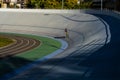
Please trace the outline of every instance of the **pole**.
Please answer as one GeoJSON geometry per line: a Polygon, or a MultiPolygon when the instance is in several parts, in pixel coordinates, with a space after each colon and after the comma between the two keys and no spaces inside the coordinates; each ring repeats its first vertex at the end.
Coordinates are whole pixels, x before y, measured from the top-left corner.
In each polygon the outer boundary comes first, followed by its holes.
{"type": "Polygon", "coordinates": [[[66,27],[65,30],[64,30],[66,35],[65,38],[68,39],[69,39],[69,35],[68,30],[66,27]]]}
{"type": "Polygon", "coordinates": [[[62,0],[62,10],[64,7],[64,0],[62,0]]]}
{"type": "Polygon", "coordinates": [[[101,10],[103,10],[103,0],[101,0],[101,10]]]}

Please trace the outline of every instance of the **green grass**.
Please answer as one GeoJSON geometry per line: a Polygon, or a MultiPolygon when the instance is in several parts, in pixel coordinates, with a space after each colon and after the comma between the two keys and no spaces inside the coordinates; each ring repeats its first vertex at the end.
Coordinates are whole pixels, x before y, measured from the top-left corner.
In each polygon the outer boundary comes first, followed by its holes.
{"type": "Polygon", "coordinates": [[[1,76],[14,70],[30,63],[47,55],[53,52],[61,47],[61,43],[58,41],[51,38],[38,36],[32,35],[18,34],[11,34],[14,35],[23,36],[36,39],[40,41],[41,41],[41,45],[40,45],[37,47],[33,49],[19,54],[15,55],[12,57],[6,60],[0,60],[0,76],[1,76]]]}
{"type": "Polygon", "coordinates": [[[0,36],[0,48],[8,45],[14,42],[13,40],[2,36],[0,36]]]}
{"type": "Polygon", "coordinates": [[[41,41],[41,45],[34,49],[27,52],[25,52],[21,54],[16,55],[16,57],[20,57],[33,61],[44,56],[49,54],[50,53],[51,53],[56,50],[60,48],[61,47],[61,43],[55,40],[50,38],[37,36],[32,35],[28,35],[26,36],[25,34],[24,36],[36,39],[41,41]],[[33,57],[33,55],[34,55],[34,56],[33,57]]]}

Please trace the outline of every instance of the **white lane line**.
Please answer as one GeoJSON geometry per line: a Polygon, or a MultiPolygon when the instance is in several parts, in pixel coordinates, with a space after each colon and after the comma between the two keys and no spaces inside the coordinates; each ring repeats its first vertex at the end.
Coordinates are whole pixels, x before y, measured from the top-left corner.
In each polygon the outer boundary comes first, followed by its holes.
{"type": "Polygon", "coordinates": [[[33,41],[32,45],[29,46],[30,42],[28,39],[28,44],[18,48],[18,50],[13,53],[18,53],[28,49],[32,47],[36,44],[36,41],[35,40],[31,40],[33,41]],[[25,48],[24,49],[24,47],[25,47],[25,48]],[[19,51],[19,49],[20,49],[20,50],[19,51]]]}
{"type": "Polygon", "coordinates": [[[0,50],[1,53],[0,54],[2,54],[15,50],[13,49],[23,44],[24,41],[20,39],[21,42],[18,44],[14,46],[8,47],[10,48],[4,49],[6,50],[1,52],[0,50]]]}
{"type": "Polygon", "coordinates": [[[14,42],[13,43],[8,45],[4,47],[2,47],[1,46],[0,51],[4,49],[13,45],[17,43],[17,40],[15,39],[10,39],[14,42]]]}
{"type": "MultiPolygon", "coordinates": [[[[24,40],[27,41],[26,44],[19,47],[13,50],[11,50],[12,52],[12,54],[20,52],[26,49],[27,48],[23,48],[26,47],[29,45],[30,41],[28,40],[24,40]],[[14,51],[14,52],[13,53],[13,51],[14,51]]],[[[23,42],[24,42],[24,41],[23,40],[23,42]]]]}
{"type": "Polygon", "coordinates": [[[9,49],[13,48],[22,44],[23,44],[23,43],[22,39],[18,38],[16,39],[16,43],[21,42],[19,44],[12,46],[11,46],[8,48],[4,49],[5,51],[9,49]]]}

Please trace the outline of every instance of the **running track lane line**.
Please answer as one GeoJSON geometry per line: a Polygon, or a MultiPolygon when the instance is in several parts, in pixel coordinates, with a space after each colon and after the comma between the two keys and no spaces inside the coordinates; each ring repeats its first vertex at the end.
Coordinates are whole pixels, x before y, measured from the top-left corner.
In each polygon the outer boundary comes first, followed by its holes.
{"type": "Polygon", "coordinates": [[[61,48],[48,55],[33,62],[20,68],[16,70],[1,77],[0,80],[9,80],[9,78],[11,78],[23,72],[24,71],[28,70],[29,69],[38,64],[42,63],[42,62],[51,58],[62,52],[68,47],[68,43],[66,41],[59,39],[52,38],[54,39],[60,42],[61,42],[62,45],[61,48]]]}

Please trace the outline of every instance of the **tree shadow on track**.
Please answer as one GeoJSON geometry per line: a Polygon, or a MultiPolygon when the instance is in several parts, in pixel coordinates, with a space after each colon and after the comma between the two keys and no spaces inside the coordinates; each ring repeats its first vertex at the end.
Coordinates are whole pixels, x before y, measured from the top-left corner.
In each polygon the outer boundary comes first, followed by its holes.
{"type": "Polygon", "coordinates": [[[95,52],[85,60],[80,63],[79,62],[79,66],[83,66],[92,67],[92,68],[90,72],[89,77],[86,77],[83,79],[88,80],[120,80],[120,47],[119,49],[120,43],[120,36],[119,38],[120,30],[120,20],[110,16],[104,15],[94,15],[100,17],[104,20],[110,25],[111,39],[110,43],[107,44],[99,50],[95,52]]]}
{"type": "Polygon", "coordinates": [[[10,73],[19,68],[23,66],[24,65],[31,63],[33,61],[30,61],[26,59],[18,57],[11,57],[9,58],[5,59],[7,58],[3,59],[0,59],[0,76],[2,76],[8,73],[10,73]]]}
{"type": "Polygon", "coordinates": [[[120,80],[120,48],[119,50],[120,43],[120,39],[119,35],[120,33],[119,29],[120,31],[119,23],[120,25],[120,20],[110,16],[100,15],[95,15],[100,17],[104,20],[110,25],[111,39],[110,43],[106,44],[100,49],[93,53],[89,56],[85,55],[76,55],[72,56],[74,57],[74,60],[72,60],[73,58],[56,58],[52,59],[44,64],[43,62],[42,67],[39,67],[42,65],[38,64],[39,65],[32,69],[31,69],[25,74],[14,79],[12,80],[120,80]]]}
{"type": "MultiPolygon", "coordinates": [[[[119,35],[120,33],[119,29],[120,31],[119,23],[120,25],[120,20],[110,16],[100,15],[95,15],[100,17],[104,20],[110,25],[111,39],[111,41],[107,44],[106,44],[101,48],[95,52],[94,52],[89,56],[86,55],[90,53],[88,53],[84,55],[74,55],[70,58],[56,59],[54,59],[45,65],[43,66],[49,66],[54,64],[55,65],[54,68],[52,67],[46,71],[46,69],[36,68],[39,72],[39,70],[43,71],[42,73],[46,72],[38,79],[44,80],[48,79],[49,80],[82,80],[120,80],[120,48],[119,50],[120,43],[120,39],[119,35]],[[73,59],[75,60],[72,60],[73,59]]],[[[41,75],[36,76],[37,77],[41,75]]],[[[75,53],[74,51],[73,53],[75,53]]],[[[32,72],[31,70],[30,72],[32,72]]],[[[36,73],[35,75],[37,75],[36,73]]],[[[26,80],[28,80],[27,78],[26,80]]],[[[38,80],[37,78],[36,80],[38,80]]]]}

